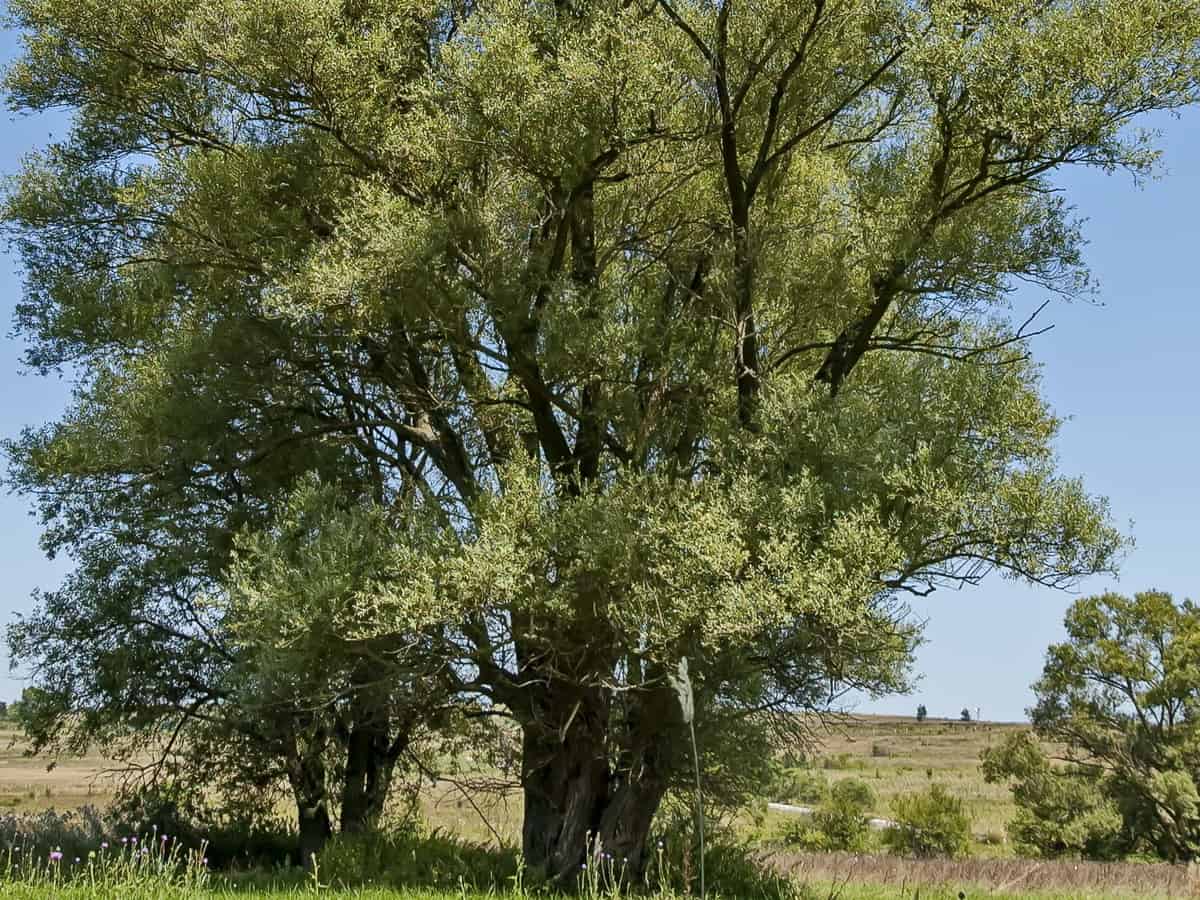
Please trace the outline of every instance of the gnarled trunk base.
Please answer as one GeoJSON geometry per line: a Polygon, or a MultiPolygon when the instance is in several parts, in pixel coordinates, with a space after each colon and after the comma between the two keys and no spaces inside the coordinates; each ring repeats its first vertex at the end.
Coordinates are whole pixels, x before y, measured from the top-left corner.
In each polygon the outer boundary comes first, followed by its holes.
{"type": "Polygon", "coordinates": [[[523,779],[525,810],[522,836],[525,864],[562,884],[572,884],[585,865],[601,865],[603,873],[623,881],[638,880],[644,871],[650,827],[668,787],[663,763],[670,734],[659,715],[625,723],[636,731],[621,735],[625,751],[614,755],[618,761],[614,772],[611,750],[613,742],[607,696],[598,691],[576,698],[555,715],[524,726],[523,747],[523,779]],[[566,722],[559,730],[545,728],[545,721],[566,722]]]}

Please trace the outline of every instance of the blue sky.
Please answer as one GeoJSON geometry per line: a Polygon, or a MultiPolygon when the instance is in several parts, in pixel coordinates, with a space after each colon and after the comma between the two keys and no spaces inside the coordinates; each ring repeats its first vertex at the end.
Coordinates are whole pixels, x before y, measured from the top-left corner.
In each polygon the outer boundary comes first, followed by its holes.
{"type": "MultiPolygon", "coordinates": [[[[1138,189],[1128,177],[1073,170],[1058,181],[1087,220],[1088,260],[1100,283],[1102,304],[1054,302],[1043,316],[1057,327],[1036,341],[1035,352],[1044,365],[1045,392],[1060,415],[1069,417],[1058,444],[1063,472],[1084,477],[1091,491],[1109,496],[1116,521],[1128,525],[1137,545],[1125,560],[1120,581],[1097,577],[1080,586],[1083,592],[1159,588],[1187,597],[1200,586],[1200,555],[1195,527],[1200,518],[1200,484],[1195,445],[1200,435],[1200,381],[1196,371],[1200,321],[1196,274],[1200,258],[1200,230],[1195,222],[1200,198],[1200,110],[1177,119],[1162,117],[1151,124],[1163,130],[1165,176],[1138,189]]],[[[1069,595],[993,578],[976,588],[940,592],[914,603],[914,612],[927,621],[926,638],[916,664],[923,678],[914,695],[861,704],[860,710],[911,714],[923,702],[932,715],[956,715],[965,705],[991,719],[1019,720],[1032,699],[1027,687],[1038,675],[1046,646],[1058,637],[1069,595]]],[[[66,571],[64,561],[48,562],[38,548],[38,528],[22,498],[0,494],[1,622],[30,607],[33,588],[54,586],[66,571]]],[[[6,336],[0,344],[0,437],[57,418],[70,394],[67,382],[20,373],[21,342],[6,336]]],[[[15,119],[5,111],[0,123],[0,173],[13,174],[25,154],[66,128],[62,116],[15,119]]],[[[21,289],[16,259],[0,250],[0,320],[6,333],[21,289]]],[[[8,661],[0,647],[0,700],[20,694],[20,677],[8,677],[8,661]]],[[[0,30],[0,66],[18,50],[15,34],[0,30]]],[[[1031,289],[1015,297],[1017,310],[1032,309],[1045,298],[1031,289]]]]}

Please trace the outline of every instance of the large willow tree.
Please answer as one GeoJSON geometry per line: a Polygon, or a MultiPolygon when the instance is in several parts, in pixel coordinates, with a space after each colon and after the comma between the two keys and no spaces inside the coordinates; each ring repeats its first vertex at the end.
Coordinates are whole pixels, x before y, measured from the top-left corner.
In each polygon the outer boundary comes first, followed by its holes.
{"type": "Polygon", "coordinates": [[[17,314],[35,366],[78,373],[78,397],[63,420],[14,444],[16,482],[41,496],[51,546],[113,563],[87,568],[17,634],[65,729],[215,714],[239,703],[238,677],[320,672],[327,642],[350,654],[391,640],[435,659],[443,688],[466,708],[511,716],[521,733],[527,861],[560,876],[578,867],[590,837],[637,866],[655,811],[687,761],[664,674],[686,655],[697,685],[700,738],[715,772],[766,727],[854,686],[882,692],[902,685],[913,636],[900,597],[978,580],[991,569],[1050,586],[1110,567],[1120,544],[1101,503],[1056,474],[1051,446],[1058,423],[1041,399],[1028,343],[1040,326],[1008,319],[1006,298],[1018,282],[1070,297],[1089,289],[1072,212],[1046,179],[1067,164],[1150,172],[1156,155],[1136,118],[1195,99],[1200,8],[1191,0],[222,0],[12,0],[28,49],[6,80],[16,109],[72,108],[72,133],[28,162],[6,207],[27,267],[27,295],[17,314]],[[356,588],[338,574],[345,555],[271,554],[277,541],[326,526],[288,524],[288,497],[308,470],[346,489],[364,519],[328,517],[330,529],[388,522],[393,554],[356,588]],[[163,624],[213,672],[163,705],[134,711],[88,681],[94,666],[117,653],[125,672],[172,671],[153,644],[163,624]],[[144,652],[122,655],[120,623],[99,650],[76,638],[81,624],[124,622],[144,652]],[[136,585],[146,576],[160,601],[149,611],[136,585]]]}

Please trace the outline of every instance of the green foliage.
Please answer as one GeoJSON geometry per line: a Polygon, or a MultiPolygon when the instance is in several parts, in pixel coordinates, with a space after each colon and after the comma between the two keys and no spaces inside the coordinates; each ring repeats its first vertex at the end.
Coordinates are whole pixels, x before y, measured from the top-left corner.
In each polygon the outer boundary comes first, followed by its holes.
{"type": "Polygon", "coordinates": [[[916,718],[918,722],[924,722],[928,715],[926,706],[924,704],[920,704],[917,709],[916,718]]]}
{"type": "Polygon", "coordinates": [[[1020,853],[1048,858],[1079,857],[1090,859],[1112,859],[1121,857],[1131,849],[1128,835],[1124,833],[1119,809],[1094,771],[1077,767],[1053,767],[1033,735],[1021,733],[1008,736],[1002,743],[984,751],[982,769],[986,780],[992,783],[1010,781],[1017,813],[1006,829],[1020,853]]]}
{"type": "MultiPolygon", "coordinates": [[[[765,900],[800,900],[804,893],[796,880],[763,863],[759,849],[741,837],[728,821],[706,834],[705,864],[707,888],[711,894],[724,897],[761,897],[765,900]]],[[[651,896],[696,896],[699,890],[698,869],[699,848],[694,817],[666,817],[665,827],[655,832],[648,864],[636,887],[643,889],[651,896]]],[[[590,860],[586,876],[579,880],[592,896],[620,891],[619,879],[604,876],[619,875],[626,866],[621,858],[612,857],[600,860],[600,877],[596,877],[596,860],[590,860]]]]}
{"type": "Polygon", "coordinates": [[[867,814],[875,803],[875,794],[868,784],[858,779],[848,778],[834,782],[827,797],[813,813],[811,822],[798,821],[784,832],[786,842],[811,850],[861,851],[866,848],[869,836],[867,814]]]}
{"type": "Polygon", "coordinates": [[[17,848],[40,861],[46,859],[51,850],[60,850],[68,860],[77,857],[86,858],[89,851],[94,851],[100,847],[101,842],[122,835],[129,836],[129,831],[122,832],[108,813],[89,805],[79,809],[60,812],[53,809],[34,814],[8,813],[0,817],[0,847],[17,848]]]}
{"type": "Polygon", "coordinates": [[[8,844],[0,855],[0,892],[6,897],[75,895],[90,898],[113,896],[135,897],[193,896],[209,888],[211,878],[205,844],[188,845],[175,837],[151,830],[107,839],[98,839],[84,847],[52,845],[48,852],[37,844],[33,835],[21,835],[19,844],[8,844]]]}
{"type": "Polygon", "coordinates": [[[925,791],[898,796],[892,800],[892,818],[896,825],[884,832],[884,842],[893,852],[920,857],[944,856],[953,858],[967,855],[970,847],[972,821],[961,799],[953,795],[941,784],[933,784],[925,791]]]}
{"type": "Polygon", "coordinates": [[[509,848],[488,848],[471,844],[453,836],[437,832],[423,834],[418,830],[390,830],[365,834],[336,836],[318,856],[318,872],[322,881],[331,884],[355,887],[371,885],[398,888],[438,888],[457,891],[464,886],[482,892],[501,890],[512,883],[518,872],[517,855],[509,848]]]}
{"type": "Polygon", "coordinates": [[[1111,593],[1080,599],[1066,613],[1066,641],[1050,646],[1042,678],[1033,687],[1038,700],[1031,713],[1036,733],[1044,740],[1066,746],[1068,767],[1053,768],[1031,739],[1013,739],[986,754],[984,772],[992,780],[1011,779],[1019,813],[1011,827],[1015,840],[1043,855],[1077,854],[1104,858],[1139,852],[1177,861],[1194,859],[1200,851],[1200,799],[1195,782],[1200,768],[1200,737],[1194,712],[1196,691],[1200,683],[1200,609],[1190,602],[1175,603],[1169,594],[1150,591],[1127,597],[1111,593]]]}
{"type": "Polygon", "coordinates": [[[203,846],[208,868],[223,870],[260,866],[265,868],[278,867],[296,859],[294,826],[280,817],[269,800],[259,795],[247,794],[240,797],[204,795],[189,784],[165,782],[125,791],[117,797],[105,817],[107,834],[127,836],[150,833],[166,835],[183,846],[194,848],[203,846]]]}
{"type": "Polygon", "coordinates": [[[772,800],[796,804],[817,804],[825,800],[829,795],[829,781],[821,772],[803,767],[786,767],[777,765],[773,768],[771,777],[767,787],[767,795],[772,800]]]}

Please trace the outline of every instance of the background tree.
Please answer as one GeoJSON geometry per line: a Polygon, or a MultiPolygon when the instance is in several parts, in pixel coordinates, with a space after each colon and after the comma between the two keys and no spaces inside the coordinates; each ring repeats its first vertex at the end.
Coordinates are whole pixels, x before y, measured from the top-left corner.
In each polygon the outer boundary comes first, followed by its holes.
{"type": "Polygon", "coordinates": [[[917,707],[916,718],[918,722],[922,722],[926,719],[928,714],[925,704],[921,704],[917,707]]]}
{"type": "Polygon", "coordinates": [[[1117,859],[1128,853],[1131,848],[1128,836],[1122,834],[1122,819],[1116,804],[1092,769],[1052,763],[1032,735],[1021,733],[1008,736],[1001,744],[984,752],[982,770],[988,783],[1010,783],[1017,812],[1006,828],[1018,852],[1026,855],[1054,858],[1117,859]]]}
{"type": "MultiPolygon", "coordinates": [[[[58,590],[42,592],[34,615],[18,619],[8,631],[13,658],[32,662],[40,700],[22,718],[38,752],[78,752],[94,742],[127,764],[128,789],[168,779],[188,788],[219,786],[235,799],[255,790],[269,792],[283,779],[297,799],[303,833],[327,834],[337,820],[346,831],[358,830],[374,818],[374,803],[357,803],[350,792],[337,799],[340,783],[369,782],[385,795],[394,758],[353,750],[374,727],[367,721],[401,723],[410,713],[374,709],[362,702],[367,690],[350,691],[335,669],[322,692],[267,695],[252,655],[230,631],[229,610],[219,602],[235,542],[243,529],[267,529],[307,472],[338,480],[346,493],[370,491],[377,478],[338,447],[291,441],[295,416],[268,403],[301,405],[311,399],[312,386],[270,369],[282,349],[266,327],[252,334],[218,328],[205,344],[203,365],[188,353],[158,373],[164,385],[138,395],[139,409],[130,409],[115,376],[82,391],[68,419],[11,444],[13,483],[39,497],[46,524],[42,545],[52,554],[68,552],[78,565],[58,590]],[[275,450],[244,471],[231,463],[249,447],[275,450]],[[339,685],[337,714],[316,714],[335,689],[339,685]]],[[[374,742],[404,745],[412,735],[395,729],[374,742]]],[[[400,703],[406,685],[390,685],[384,696],[400,703]]],[[[372,562],[363,557],[355,570],[366,575],[372,562]]],[[[305,837],[308,851],[320,839],[305,837]]]]}
{"type": "MultiPolygon", "coordinates": [[[[1200,16],[1191,0],[1025,4],[844,0],[651,3],[228,2],[14,0],[9,9],[30,39],[6,86],[16,109],[73,108],[72,134],[29,162],[6,207],[27,267],[27,295],[17,315],[35,365],[79,372],[79,400],[61,424],[14,447],[17,483],[40,494],[47,526],[81,557],[106,544],[109,516],[133,559],[170,562],[153,528],[123,526],[131,505],[202,546],[205,590],[236,604],[227,548],[244,527],[266,529],[307,467],[382,509],[418,510],[436,542],[399,531],[394,549],[437,599],[394,590],[368,616],[371,642],[422,634],[458,705],[509,714],[522,733],[523,843],[527,862],[561,878],[576,872],[590,835],[638,870],[651,820],[688,765],[664,677],[682,655],[691,660],[708,791],[736,799],[758,774],[719,757],[797,725],[796,710],[825,708],[851,687],[877,693],[903,688],[915,635],[900,598],[1001,572],[1054,587],[1110,566],[1120,545],[1102,503],[1054,471],[1055,418],[1042,402],[1026,342],[1037,329],[1004,320],[1006,295],[1018,280],[1071,296],[1086,290],[1076,225],[1045,177],[1062,164],[1152,171],[1153,147],[1127,128],[1138,114],[1193,102],[1200,16]],[[70,518],[97,492],[95,540],[71,538],[70,518]],[[220,529],[201,533],[192,515],[217,505],[220,529]],[[138,506],[160,485],[171,485],[171,504],[138,506]]],[[[87,690],[65,691],[48,728],[70,728],[95,681],[70,651],[70,634],[42,615],[47,641],[18,641],[18,656],[52,680],[59,659],[87,690]]],[[[101,690],[90,708],[128,728],[140,724],[101,690]]],[[[359,632],[340,619],[319,636],[352,645],[359,632]]],[[[121,635],[125,605],[91,619],[121,635]]],[[[123,671],[161,666],[162,654],[146,654],[123,671]]]]}
{"type": "Polygon", "coordinates": [[[985,773],[993,779],[1012,778],[1020,813],[1016,827],[1023,840],[1048,854],[1073,850],[1098,855],[1144,851],[1175,861],[1192,860],[1200,847],[1200,746],[1195,707],[1200,678],[1200,610],[1189,601],[1177,604],[1169,594],[1149,590],[1129,597],[1111,593],[1081,599],[1071,606],[1065,620],[1067,640],[1049,647],[1043,676],[1033,687],[1038,701],[1030,713],[1037,736],[1065,749],[1066,769],[1053,769],[1032,743],[1016,742],[992,750],[986,757],[985,773]],[[1076,820],[1065,835],[1055,832],[1068,818],[1076,820]]]}

